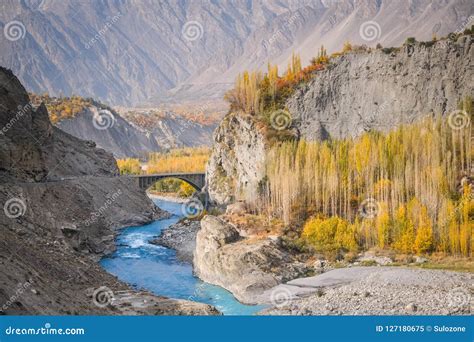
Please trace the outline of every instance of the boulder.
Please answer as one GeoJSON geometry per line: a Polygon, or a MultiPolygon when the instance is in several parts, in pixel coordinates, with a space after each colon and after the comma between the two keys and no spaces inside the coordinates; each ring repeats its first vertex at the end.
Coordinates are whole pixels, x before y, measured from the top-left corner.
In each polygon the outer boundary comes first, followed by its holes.
{"type": "Polygon", "coordinates": [[[280,248],[276,242],[268,239],[255,241],[241,238],[234,226],[217,217],[207,215],[201,222],[201,229],[197,234],[194,258],[194,268],[196,275],[205,281],[223,287],[232,292],[239,301],[250,304],[257,304],[260,300],[260,295],[266,290],[286,281],[290,280],[308,272],[308,268],[304,264],[300,263],[290,254],[280,248]]]}

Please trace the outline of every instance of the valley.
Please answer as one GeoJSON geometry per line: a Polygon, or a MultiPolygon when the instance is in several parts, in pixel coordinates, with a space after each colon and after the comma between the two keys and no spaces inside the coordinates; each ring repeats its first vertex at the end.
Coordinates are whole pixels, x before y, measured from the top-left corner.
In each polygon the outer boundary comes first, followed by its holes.
{"type": "MultiPolygon", "coordinates": [[[[257,2],[254,18],[238,5],[231,10],[236,26],[225,30],[242,44],[215,46],[214,57],[198,57],[192,69],[176,51],[184,51],[190,42],[171,42],[161,33],[160,50],[178,44],[174,55],[166,51],[155,66],[145,51],[134,51],[135,63],[112,64],[116,57],[108,59],[114,80],[102,83],[102,92],[79,76],[73,83],[66,72],[57,84],[85,95],[58,96],[55,84],[38,89],[37,80],[0,66],[0,203],[4,206],[0,221],[0,314],[11,315],[472,315],[474,297],[474,126],[474,25],[423,41],[400,32],[379,42],[398,42],[395,47],[338,40],[316,49],[309,42],[333,36],[344,19],[349,27],[356,27],[354,16],[364,10],[386,16],[391,5],[383,1],[367,1],[355,9],[352,0],[337,2],[283,2],[270,6],[257,2]],[[292,13],[317,21],[315,33],[290,53],[296,42],[265,53],[254,61],[246,45],[292,13]],[[125,80],[124,71],[114,70],[121,67],[135,76],[125,80]],[[276,57],[263,68],[262,57],[276,57]],[[163,100],[155,104],[155,85],[163,100]],[[131,91],[128,85],[147,85],[131,91]],[[95,90],[98,99],[85,96],[95,90]],[[256,23],[264,19],[266,27],[256,23]]],[[[469,2],[445,2],[444,7],[428,6],[431,15],[447,14],[452,6],[469,7],[469,2]]],[[[415,5],[396,9],[420,19],[427,16],[415,5]]],[[[109,47],[119,46],[118,34],[112,28],[109,47]]],[[[92,21],[98,13],[94,11],[77,15],[92,21]]],[[[162,4],[161,9],[173,17],[181,14],[162,4]]],[[[33,1],[21,4],[22,11],[32,11],[33,1]]],[[[309,30],[305,24],[291,34],[301,35],[309,30]]],[[[141,7],[127,2],[111,6],[119,10],[124,6],[141,7]]],[[[63,4],[54,10],[69,12],[71,7],[63,4]]],[[[221,22],[213,32],[218,37],[223,29],[221,22]]],[[[157,45],[146,47],[158,55],[157,45]]],[[[37,20],[51,22],[47,14],[37,20]]],[[[121,34],[135,38],[133,30],[121,34]]],[[[210,8],[232,6],[227,2],[210,8]]],[[[452,24],[448,17],[442,31],[452,24]]],[[[56,33],[64,39],[71,33],[56,33]]]]}

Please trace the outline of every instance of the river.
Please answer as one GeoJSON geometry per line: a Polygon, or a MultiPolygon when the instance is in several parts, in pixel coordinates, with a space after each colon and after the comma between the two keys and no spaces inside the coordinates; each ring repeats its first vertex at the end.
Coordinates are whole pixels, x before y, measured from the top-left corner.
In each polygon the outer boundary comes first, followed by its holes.
{"type": "Polygon", "coordinates": [[[101,264],[108,272],[115,275],[121,280],[128,283],[136,289],[146,289],[155,294],[173,298],[192,300],[213,305],[225,315],[251,315],[261,310],[264,306],[245,305],[236,300],[232,294],[223,288],[202,281],[193,275],[191,264],[178,260],[174,250],[161,246],[150,244],[149,241],[158,236],[162,230],[177,222],[183,217],[181,211],[181,204],[162,200],[154,199],[155,204],[161,208],[173,214],[170,218],[156,221],[146,225],[122,229],[116,241],[117,249],[113,254],[102,259],[101,264]]]}

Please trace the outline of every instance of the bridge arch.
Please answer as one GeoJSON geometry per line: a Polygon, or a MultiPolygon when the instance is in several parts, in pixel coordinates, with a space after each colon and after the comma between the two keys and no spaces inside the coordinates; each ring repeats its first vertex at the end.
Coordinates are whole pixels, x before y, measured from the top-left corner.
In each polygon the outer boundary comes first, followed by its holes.
{"type": "Polygon", "coordinates": [[[133,177],[137,179],[140,188],[146,190],[158,181],[163,179],[174,178],[179,179],[187,183],[197,190],[198,192],[202,191],[206,184],[205,177],[205,173],[167,173],[165,174],[139,175],[133,177]]]}

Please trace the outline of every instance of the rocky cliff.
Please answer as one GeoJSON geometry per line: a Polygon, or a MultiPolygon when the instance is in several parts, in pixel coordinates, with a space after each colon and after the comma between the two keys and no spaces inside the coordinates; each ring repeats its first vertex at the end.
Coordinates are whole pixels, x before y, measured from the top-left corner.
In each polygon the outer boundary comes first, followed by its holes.
{"type": "Polygon", "coordinates": [[[308,271],[305,265],[296,261],[292,255],[285,251],[274,241],[270,239],[261,239],[257,241],[251,241],[242,237],[234,226],[215,216],[205,216],[201,222],[201,230],[198,231],[196,239],[196,247],[194,255],[194,270],[197,276],[207,282],[221,286],[231,291],[238,300],[245,303],[255,304],[260,302],[259,297],[267,290],[281,283],[303,275],[308,271]]]}
{"type": "MultiPolygon", "coordinates": [[[[385,131],[404,123],[410,123],[426,115],[447,115],[456,108],[461,99],[474,94],[473,68],[474,52],[472,36],[462,36],[456,41],[445,40],[434,43],[417,43],[396,48],[354,52],[332,59],[329,66],[315,75],[313,80],[297,89],[286,105],[292,119],[292,128],[296,130],[300,138],[311,140],[318,140],[332,138],[355,137],[369,130],[380,130],[385,131]]],[[[237,196],[247,200],[254,198],[260,182],[264,178],[265,150],[266,141],[254,118],[237,113],[231,113],[222,121],[214,136],[215,143],[207,171],[211,199],[218,203],[229,203],[237,196]]]]}
{"type": "Polygon", "coordinates": [[[214,133],[214,144],[212,155],[206,168],[208,183],[208,191],[212,200],[219,204],[232,202],[237,199],[244,199],[249,202],[256,198],[259,181],[264,177],[265,171],[262,161],[265,161],[265,138],[258,128],[256,120],[252,116],[241,113],[231,113],[223,119],[221,123],[214,133]]]}
{"type": "Polygon", "coordinates": [[[287,106],[292,116],[294,125],[300,132],[302,138],[310,140],[319,140],[329,138],[355,137],[369,130],[387,131],[403,123],[410,123],[426,115],[446,115],[455,110],[462,99],[474,95],[474,55],[473,36],[462,36],[455,42],[448,40],[439,41],[433,45],[418,43],[391,50],[378,49],[370,52],[352,53],[337,58],[328,69],[321,72],[308,84],[300,88],[288,102],[287,106]]]}
{"type": "Polygon", "coordinates": [[[0,204],[2,208],[0,216],[0,305],[0,314],[148,314],[217,313],[210,306],[156,297],[146,292],[137,293],[95,264],[97,259],[113,250],[116,230],[124,226],[146,223],[162,214],[130,178],[114,177],[118,172],[116,163],[111,154],[95,147],[95,144],[78,139],[51,125],[45,105],[35,108],[30,104],[27,93],[16,77],[8,70],[0,67],[0,204]],[[96,290],[105,287],[113,292],[116,301],[97,305],[96,290]]]}

